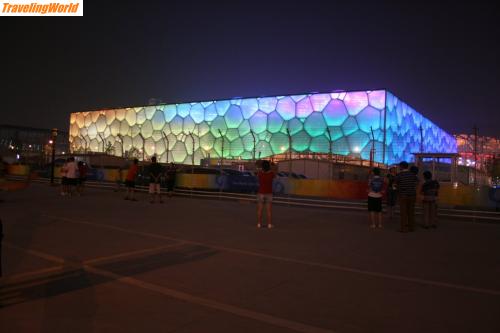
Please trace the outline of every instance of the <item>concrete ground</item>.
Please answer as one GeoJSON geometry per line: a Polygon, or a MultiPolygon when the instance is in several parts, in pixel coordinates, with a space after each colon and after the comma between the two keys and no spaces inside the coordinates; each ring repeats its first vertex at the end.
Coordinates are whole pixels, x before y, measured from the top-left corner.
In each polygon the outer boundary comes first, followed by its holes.
{"type": "Polygon", "coordinates": [[[56,188],[35,184],[26,189],[4,194],[5,202],[0,204],[0,217],[4,221],[3,264],[4,275],[0,280],[0,332],[316,332],[500,332],[500,225],[443,220],[437,230],[417,229],[415,233],[398,234],[396,222],[387,222],[383,230],[369,230],[365,212],[282,206],[274,205],[275,230],[255,229],[255,203],[175,197],[162,204],[150,204],[144,194],[138,202],[124,201],[121,194],[106,190],[89,189],[83,197],[60,197],[56,188]]]}

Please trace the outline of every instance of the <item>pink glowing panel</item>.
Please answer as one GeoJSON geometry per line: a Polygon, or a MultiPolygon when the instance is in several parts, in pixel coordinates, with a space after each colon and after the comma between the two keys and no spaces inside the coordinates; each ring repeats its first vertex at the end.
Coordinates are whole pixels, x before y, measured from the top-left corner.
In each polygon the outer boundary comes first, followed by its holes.
{"type": "Polygon", "coordinates": [[[351,92],[347,93],[344,99],[345,104],[349,114],[353,116],[357,115],[357,114],[367,106],[368,106],[368,97],[366,92],[351,92]]]}
{"type": "Polygon", "coordinates": [[[284,120],[290,120],[294,118],[295,116],[295,104],[292,98],[290,97],[284,97],[278,101],[277,108],[278,113],[281,115],[284,120]]]}
{"type": "Polygon", "coordinates": [[[345,120],[347,119],[348,115],[347,109],[346,109],[344,104],[341,100],[333,99],[328,104],[323,111],[323,115],[328,126],[338,126],[342,125],[345,120]]]}
{"type": "Polygon", "coordinates": [[[277,102],[277,98],[275,97],[265,97],[263,98],[259,98],[258,100],[259,108],[260,110],[266,112],[264,113],[269,113],[275,110],[276,108],[277,102]]]}
{"type": "Polygon", "coordinates": [[[369,104],[373,107],[377,108],[378,109],[383,109],[385,106],[385,91],[383,90],[376,90],[378,91],[373,91],[368,94],[369,104]]]}
{"type": "Polygon", "coordinates": [[[331,99],[329,94],[314,94],[310,96],[310,100],[314,111],[322,111],[330,101],[331,99]]]}
{"type": "Polygon", "coordinates": [[[313,111],[312,105],[311,104],[309,98],[305,98],[296,103],[296,116],[299,118],[304,118],[309,116],[313,111]]]}

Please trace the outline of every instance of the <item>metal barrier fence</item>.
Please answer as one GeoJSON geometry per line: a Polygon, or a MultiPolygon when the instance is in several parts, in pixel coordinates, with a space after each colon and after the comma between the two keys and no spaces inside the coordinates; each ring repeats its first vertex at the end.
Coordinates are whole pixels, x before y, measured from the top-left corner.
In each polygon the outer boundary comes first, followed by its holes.
{"type": "MultiPolygon", "coordinates": [[[[283,205],[329,209],[339,209],[357,211],[367,211],[366,202],[362,201],[345,201],[288,196],[275,195],[273,198],[273,203],[283,205]]],[[[463,220],[468,220],[472,222],[495,223],[500,223],[500,212],[480,210],[475,210],[444,208],[438,208],[438,216],[463,220]]],[[[175,195],[189,197],[210,199],[239,201],[256,202],[255,194],[225,192],[219,191],[187,189],[176,188],[174,191],[175,195]]],[[[121,185],[119,186],[115,183],[109,182],[87,181],[85,187],[103,189],[121,190],[121,185]]],[[[38,178],[30,181],[37,183],[48,183],[50,179],[44,178],[38,178]]],[[[18,181],[26,181],[26,177],[13,176],[9,176],[8,179],[18,181]]],[[[148,186],[135,186],[138,192],[148,192],[148,186]]],[[[417,204],[416,209],[416,215],[422,215],[422,209],[417,204]]],[[[399,214],[399,210],[396,205],[394,213],[399,214]]]]}

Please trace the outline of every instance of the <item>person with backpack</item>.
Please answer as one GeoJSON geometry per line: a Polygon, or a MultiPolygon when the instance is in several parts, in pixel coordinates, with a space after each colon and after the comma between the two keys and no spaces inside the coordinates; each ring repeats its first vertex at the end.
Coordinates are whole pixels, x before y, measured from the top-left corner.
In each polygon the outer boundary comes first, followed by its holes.
{"type": "Polygon", "coordinates": [[[377,227],[382,229],[382,202],[384,182],[383,178],[380,175],[381,172],[379,168],[375,167],[372,171],[373,175],[370,180],[368,186],[368,209],[370,217],[370,228],[373,229],[377,227]]]}
{"type": "Polygon", "coordinates": [[[433,228],[437,228],[437,199],[440,186],[438,181],[432,179],[432,172],[428,171],[423,172],[424,182],[422,185],[421,190],[423,197],[422,204],[423,202],[423,213],[424,221],[423,228],[426,229],[433,228]]]}

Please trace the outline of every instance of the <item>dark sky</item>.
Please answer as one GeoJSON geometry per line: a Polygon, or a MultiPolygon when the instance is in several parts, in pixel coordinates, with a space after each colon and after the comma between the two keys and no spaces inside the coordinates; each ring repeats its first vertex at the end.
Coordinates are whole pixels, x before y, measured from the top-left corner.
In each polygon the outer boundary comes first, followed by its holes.
{"type": "Polygon", "coordinates": [[[500,137],[500,27],[500,12],[493,6],[476,1],[467,6],[450,2],[446,5],[386,3],[339,1],[305,1],[301,4],[284,1],[153,1],[115,2],[86,0],[83,18],[0,18],[2,30],[1,67],[1,123],[41,127],[57,127],[67,129],[70,112],[134,105],[145,105],[151,97],[158,98],[165,102],[183,102],[219,99],[238,96],[278,95],[317,91],[387,88],[450,133],[471,132],[474,122],[478,125],[480,134],[500,137]]]}

